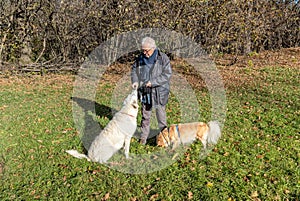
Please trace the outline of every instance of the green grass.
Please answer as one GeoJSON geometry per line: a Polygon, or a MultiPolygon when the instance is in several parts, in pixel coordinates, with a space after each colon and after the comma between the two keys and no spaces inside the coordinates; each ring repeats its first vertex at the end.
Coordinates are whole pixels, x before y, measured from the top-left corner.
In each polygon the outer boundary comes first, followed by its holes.
{"type": "MultiPolygon", "coordinates": [[[[0,200],[124,200],[270,200],[299,200],[300,190],[299,144],[300,106],[299,69],[294,68],[272,67],[267,66],[263,68],[242,70],[238,73],[251,77],[254,81],[243,83],[237,86],[233,83],[226,84],[227,105],[228,109],[221,140],[206,157],[199,159],[199,153],[202,145],[198,142],[185,149],[184,153],[177,157],[177,161],[162,169],[148,174],[134,174],[124,173],[100,164],[74,158],[67,154],[65,150],[73,148],[83,151],[82,143],[73,121],[72,110],[72,95],[74,76],[47,75],[43,77],[35,76],[24,78],[15,77],[1,78],[0,93],[0,177],[1,181],[0,194],[0,200]]],[[[103,115],[97,115],[88,113],[93,120],[103,127],[108,123],[110,117],[109,102],[112,91],[110,83],[106,83],[99,88],[96,100],[100,107],[95,109],[103,115]]],[[[200,112],[206,122],[209,116],[209,98],[206,89],[197,90],[197,96],[201,102],[200,112]]],[[[130,152],[134,154],[146,154],[166,151],[151,145],[141,146],[133,139],[130,152]]],[[[169,123],[179,122],[178,103],[173,95],[170,100],[168,112],[169,123]]],[[[159,158],[154,160],[146,158],[142,161],[133,159],[130,164],[136,168],[141,167],[150,160],[160,163],[159,158]]],[[[116,155],[112,160],[124,162],[124,156],[116,155]]]]}

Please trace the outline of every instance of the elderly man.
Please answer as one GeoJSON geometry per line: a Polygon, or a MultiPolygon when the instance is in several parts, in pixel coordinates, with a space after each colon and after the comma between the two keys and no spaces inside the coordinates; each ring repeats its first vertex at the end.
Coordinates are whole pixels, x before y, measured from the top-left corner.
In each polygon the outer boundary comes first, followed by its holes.
{"type": "Polygon", "coordinates": [[[141,131],[142,131],[140,143],[145,145],[150,132],[150,120],[152,109],[155,108],[159,129],[162,129],[167,126],[166,111],[166,105],[168,101],[170,88],[170,80],[172,73],[170,62],[168,56],[159,50],[156,46],[154,39],[149,37],[145,37],[142,41],[141,48],[142,48],[142,52],[137,58],[135,62],[132,67],[131,76],[132,88],[138,88],[141,101],[142,105],[142,112],[141,131]]]}

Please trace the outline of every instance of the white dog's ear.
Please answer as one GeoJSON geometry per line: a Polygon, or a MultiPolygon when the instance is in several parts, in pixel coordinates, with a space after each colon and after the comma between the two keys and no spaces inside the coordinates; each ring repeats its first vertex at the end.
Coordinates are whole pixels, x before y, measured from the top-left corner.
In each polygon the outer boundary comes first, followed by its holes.
{"type": "Polygon", "coordinates": [[[132,94],[129,94],[125,99],[123,102],[123,105],[127,105],[129,102],[130,104],[130,102],[132,98],[132,94]]]}
{"type": "Polygon", "coordinates": [[[133,90],[132,94],[131,95],[131,104],[133,107],[133,108],[137,109],[139,106],[138,105],[137,90],[133,90]]]}
{"type": "Polygon", "coordinates": [[[137,99],[137,90],[133,90],[131,94],[131,99],[136,101],[137,99]]]}
{"type": "Polygon", "coordinates": [[[137,96],[137,89],[133,89],[132,91],[132,95],[137,96]]]}

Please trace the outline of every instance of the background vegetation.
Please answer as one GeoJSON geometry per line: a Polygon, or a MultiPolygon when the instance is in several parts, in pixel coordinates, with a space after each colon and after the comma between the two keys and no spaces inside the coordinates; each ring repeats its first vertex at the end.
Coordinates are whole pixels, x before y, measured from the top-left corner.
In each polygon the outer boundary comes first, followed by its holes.
{"type": "Polygon", "coordinates": [[[201,44],[206,51],[213,54],[225,53],[238,54],[247,54],[264,50],[276,49],[300,46],[300,1],[284,0],[239,0],[229,1],[219,0],[215,1],[203,0],[173,0],[169,1],[141,0],[137,1],[127,0],[118,1],[114,0],[77,0],[73,1],[67,0],[5,0],[0,2],[0,61],[2,68],[10,66],[19,67],[30,70],[53,69],[67,69],[77,67],[92,50],[102,42],[119,33],[142,28],[162,28],[176,31],[188,36],[201,44]]]}

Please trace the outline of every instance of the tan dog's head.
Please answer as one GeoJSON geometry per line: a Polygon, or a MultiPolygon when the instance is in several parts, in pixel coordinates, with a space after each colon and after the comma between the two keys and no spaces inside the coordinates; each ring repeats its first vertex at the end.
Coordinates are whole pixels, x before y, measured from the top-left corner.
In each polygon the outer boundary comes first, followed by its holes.
{"type": "Polygon", "coordinates": [[[165,128],[157,135],[156,140],[157,146],[164,147],[168,147],[168,146],[170,143],[169,132],[167,127],[165,128]]]}

